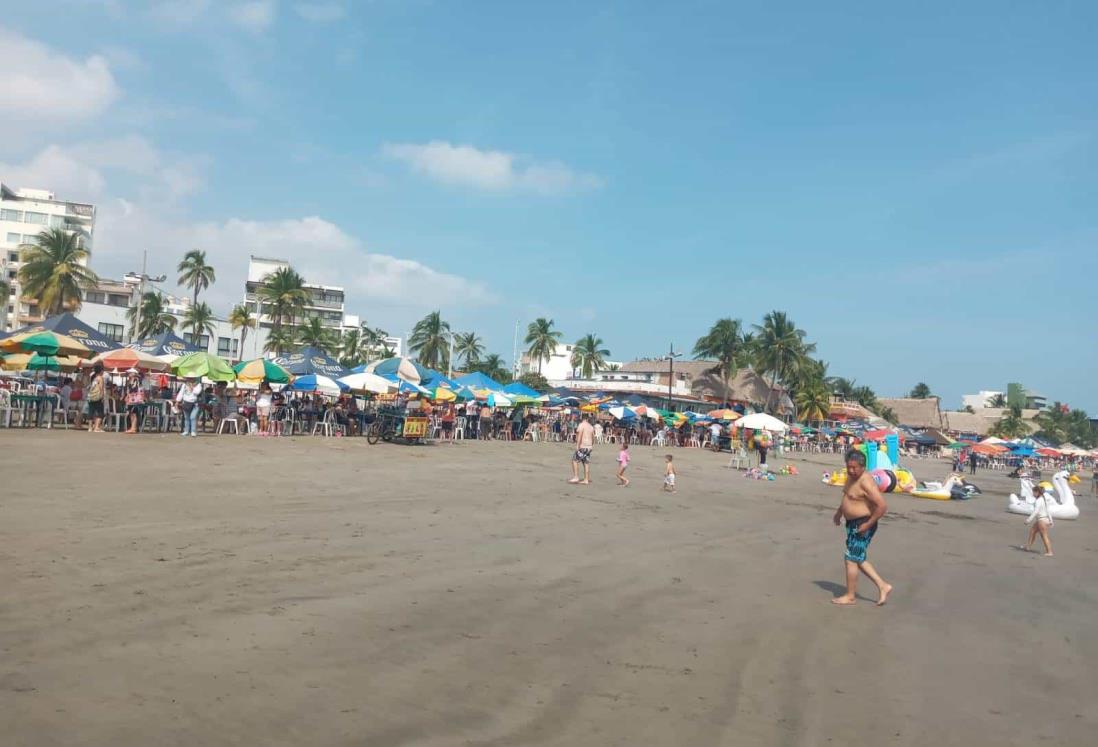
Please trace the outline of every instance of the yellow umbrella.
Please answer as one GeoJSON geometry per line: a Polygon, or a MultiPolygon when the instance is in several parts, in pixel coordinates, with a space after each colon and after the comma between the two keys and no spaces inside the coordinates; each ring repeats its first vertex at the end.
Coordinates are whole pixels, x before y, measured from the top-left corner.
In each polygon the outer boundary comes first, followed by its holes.
{"type": "MultiPolygon", "coordinates": [[[[4,356],[0,361],[0,368],[11,371],[25,371],[36,353],[13,353],[4,356]]],[[[57,363],[57,370],[68,372],[74,371],[79,367],[81,360],[74,356],[47,356],[57,363]]]]}
{"type": "Polygon", "coordinates": [[[20,353],[37,352],[44,355],[55,356],[75,356],[81,358],[89,358],[94,354],[92,350],[72,337],[54,332],[38,330],[19,333],[0,341],[0,350],[5,352],[20,353]]]}
{"type": "Polygon", "coordinates": [[[440,386],[431,390],[430,398],[436,402],[451,402],[457,400],[457,394],[450,389],[440,386]]]}

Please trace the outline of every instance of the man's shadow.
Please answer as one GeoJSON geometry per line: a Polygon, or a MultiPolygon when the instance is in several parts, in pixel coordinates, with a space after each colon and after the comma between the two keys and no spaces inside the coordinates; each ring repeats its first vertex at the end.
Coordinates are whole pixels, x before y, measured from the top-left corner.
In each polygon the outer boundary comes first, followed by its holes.
{"type": "MultiPolygon", "coordinates": [[[[843,585],[830,581],[818,580],[811,582],[823,590],[830,592],[833,598],[838,597],[846,593],[846,589],[843,585]]],[[[856,593],[855,597],[862,600],[874,602],[877,601],[866,597],[859,593],[856,593]]]]}

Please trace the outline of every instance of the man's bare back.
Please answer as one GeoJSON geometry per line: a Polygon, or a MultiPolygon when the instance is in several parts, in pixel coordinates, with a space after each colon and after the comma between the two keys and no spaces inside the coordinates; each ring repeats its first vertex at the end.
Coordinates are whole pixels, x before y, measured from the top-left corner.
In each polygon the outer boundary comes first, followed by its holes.
{"type": "Polygon", "coordinates": [[[588,449],[593,448],[594,440],[594,429],[592,425],[585,420],[577,428],[576,432],[577,444],[577,448],[584,448],[588,449]]]}

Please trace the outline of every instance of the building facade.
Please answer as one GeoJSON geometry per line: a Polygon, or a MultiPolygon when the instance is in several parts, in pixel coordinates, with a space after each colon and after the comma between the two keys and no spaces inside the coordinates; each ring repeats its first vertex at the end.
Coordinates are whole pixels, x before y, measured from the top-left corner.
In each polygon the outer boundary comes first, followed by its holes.
{"type": "Polygon", "coordinates": [[[36,299],[23,297],[17,271],[21,268],[20,246],[37,243],[41,231],[57,228],[76,234],[84,247],[91,250],[96,212],[94,205],[60,200],[50,191],[38,189],[14,189],[0,183],[0,272],[9,286],[9,293],[0,306],[0,328],[9,331],[41,321],[44,317],[36,299]]]}
{"type": "MultiPolygon", "coordinates": [[[[309,297],[301,315],[291,320],[284,320],[284,324],[298,326],[311,318],[318,318],[324,326],[336,331],[344,328],[345,292],[342,287],[321,285],[305,282],[304,287],[309,297]]],[[[255,316],[258,328],[271,329],[275,321],[266,311],[258,296],[258,289],[263,286],[267,277],[279,270],[292,267],[288,260],[258,257],[253,255],[250,258],[243,302],[255,316]]]]}

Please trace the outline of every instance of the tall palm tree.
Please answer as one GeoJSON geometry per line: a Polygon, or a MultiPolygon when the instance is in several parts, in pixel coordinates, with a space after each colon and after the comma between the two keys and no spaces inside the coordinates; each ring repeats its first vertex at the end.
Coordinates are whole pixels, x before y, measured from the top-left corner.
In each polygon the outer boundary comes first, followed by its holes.
{"type": "Polygon", "coordinates": [[[282,267],[264,277],[264,284],[256,290],[264,313],[272,317],[274,329],[281,329],[285,319],[289,318],[289,326],[293,328],[296,315],[302,311],[309,298],[308,292],[304,287],[304,278],[290,267],[282,267]]]}
{"type": "Polygon", "coordinates": [[[1001,393],[993,395],[987,403],[987,406],[991,408],[1003,408],[1007,407],[1007,402],[1006,397],[1001,393]]]}
{"type": "Polygon", "coordinates": [[[859,404],[868,410],[875,413],[880,409],[880,405],[876,395],[872,388],[865,385],[854,388],[852,399],[859,404]]]}
{"type": "Polygon", "coordinates": [[[338,338],[335,352],[337,353],[340,364],[346,368],[353,368],[364,362],[367,336],[362,328],[353,328],[344,331],[338,338]]]}
{"type": "Polygon", "coordinates": [[[998,422],[995,423],[989,430],[990,435],[1007,440],[1024,437],[1029,435],[1030,430],[1023,419],[1022,415],[1021,408],[1014,406],[1009,409],[998,422]]]}
{"type": "Polygon", "coordinates": [[[268,334],[264,344],[264,351],[268,353],[273,353],[277,355],[282,355],[291,350],[295,347],[295,337],[291,328],[278,326],[272,328],[268,334]]]}
{"type": "Polygon", "coordinates": [[[433,311],[416,324],[409,339],[409,348],[417,357],[420,363],[429,368],[440,368],[445,367],[448,357],[450,324],[441,319],[440,311],[433,311]]]}
{"type": "Polygon", "coordinates": [[[455,336],[454,352],[456,356],[460,356],[464,362],[466,369],[468,369],[474,364],[478,362],[485,349],[481,338],[474,332],[460,333],[455,336]]]}
{"type": "Polygon", "coordinates": [[[542,362],[550,359],[562,335],[560,331],[553,329],[554,320],[542,317],[536,319],[528,325],[527,334],[524,341],[528,346],[527,354],[537,360],[538,368],[537,372],[540,374],[542,370],[542,362]]]}
{"type": "Polygon", "coordinates": [[[177,318],[168,312],[163,295],[158,292],[146,292],[138,305],[127,310],[126,317],[131,327],[131,336],[134,340],[176,330],[177,318]],[[139,309],[140,309],[140,326],[136,326],[139,309]]]}
{"type": "Polygon", "coordinates": [[[216,279],[214,268],[206,262],[206,252],[197,249],[193,249],[186,252],[176,268],[179,273],[178,284],[193,289],[192,304],[197,304],[199,292],[208,288],[216,279]]]}
{"type": "Polygon", "coordinates": [[[511,376],[511,372],[500,355],[493,353],[486,356],[474,364],[474,369],[493,379],[502,383],[507,383],[511,376]]]}
{"type": "Polygon", "coordinates": [[[389,335],[387,331],[379,327],[375,328],[366,327],[363,331],[365,336],[364,342],[363,357],[364,362],[369,362],[375,359],[386,359],[394,356],[395,352],[388,344],[385,340],[389,335]]]}
{"type": "Polygon", "coordinates": [[[696,359],[708,359],[717,361],[717,366],[713,369],[722,377],[725,392],[724,401],[728,403],[730,395],[730,382],[739,367],[748,363],[743,337],[742,321],[724,317],[714,323],[707,333],[696,341],[693,352],[696,359]]]}
{"type": "Polygon", "coordinates": [[[590,379],[594,373],[606,367],[605,357],[610,355],[610,351],[601,347],[605,341],[590,333],[579,339],[574,345],[572,357],[570,362],[573,368],[579,368],[584,379],[590,379]]]}
{"type": "Polygon", "coordinates": [[[839,377],[829,377],[826,382],[832,394],[842,400],[847,401],[853,401],[856,380],[839,377]]]}
{"type": "Polygon", "coordinates": [[[252,314],[249,307],[245,302],[234,306],[229,315],[228,319],[233,330],[240,329],[239,348],[239,356],[240,360],[245,360],[244,347],[248,329],[254,329],[256,325],[256,319],[252,314]]]}
{"type": "Polygon", "coordinates": [[[320,319],[316,317],[310,317],[304,321],[297,331],[297,342],[304,347],[314,347],[325,353],[329,353],[336,345],[332,332],[324,327],[320,319]]]}
{"type": "Polygon", "coordinates": [[[913,388],[909,394],[909,397],[915,399],[926,399],[932,396],[932,392],[929,386],[923,382],[918,382],[913,388]]]}
{"type": "Polygon", "coordinates": [[[830,412],[830,394],[822,383],[802,389],[797,392],[795,400],[799,418],[805,422],[814,421],[821,421],[827,418],[830,412]]]}
{"type": "Polygon", "coordinates": [[[756,364],[762,373],[771,375],[771,384],[766,406],[769,410],[774,391],[779,381],[786,385],[795,377],[809,354],[815,351],[815,344],[805,343],[805,332],[797,328],[785,312],[773,311],[766,314],[761,325],[753,325],[758,335],[757,342],[756,364]]]}
{"type": "Polygon", "coordinates": [[[82,305],[83,293],[92,288],[99,282],[96,274],[85,265],[89,254],[75,234],[67,233],[60,229],[49,229],[39,234],[38,243],[21,246],[20,257],[22,264],[18,271],[23,296],[37,299],[40,310],[46,316],[52,316],[65,311],[78,311],[82,305]]]}
{"type": "Polygon", "coordinates": [[[0,278],[0,331],[5,331],[7,319],[7,310],[8,302],[11,292],[11,285],[6,279],[0,278]]]}
{"type": "Polygon", "coordinates": [[[215,334],[214,315],[208,304],[203,302],[189,306],[186,310],[183,317],[183,327],[191,329],[191,343],[197,347],[201,347],[199,338],[204,334],[211,337],[215,334]]]}

